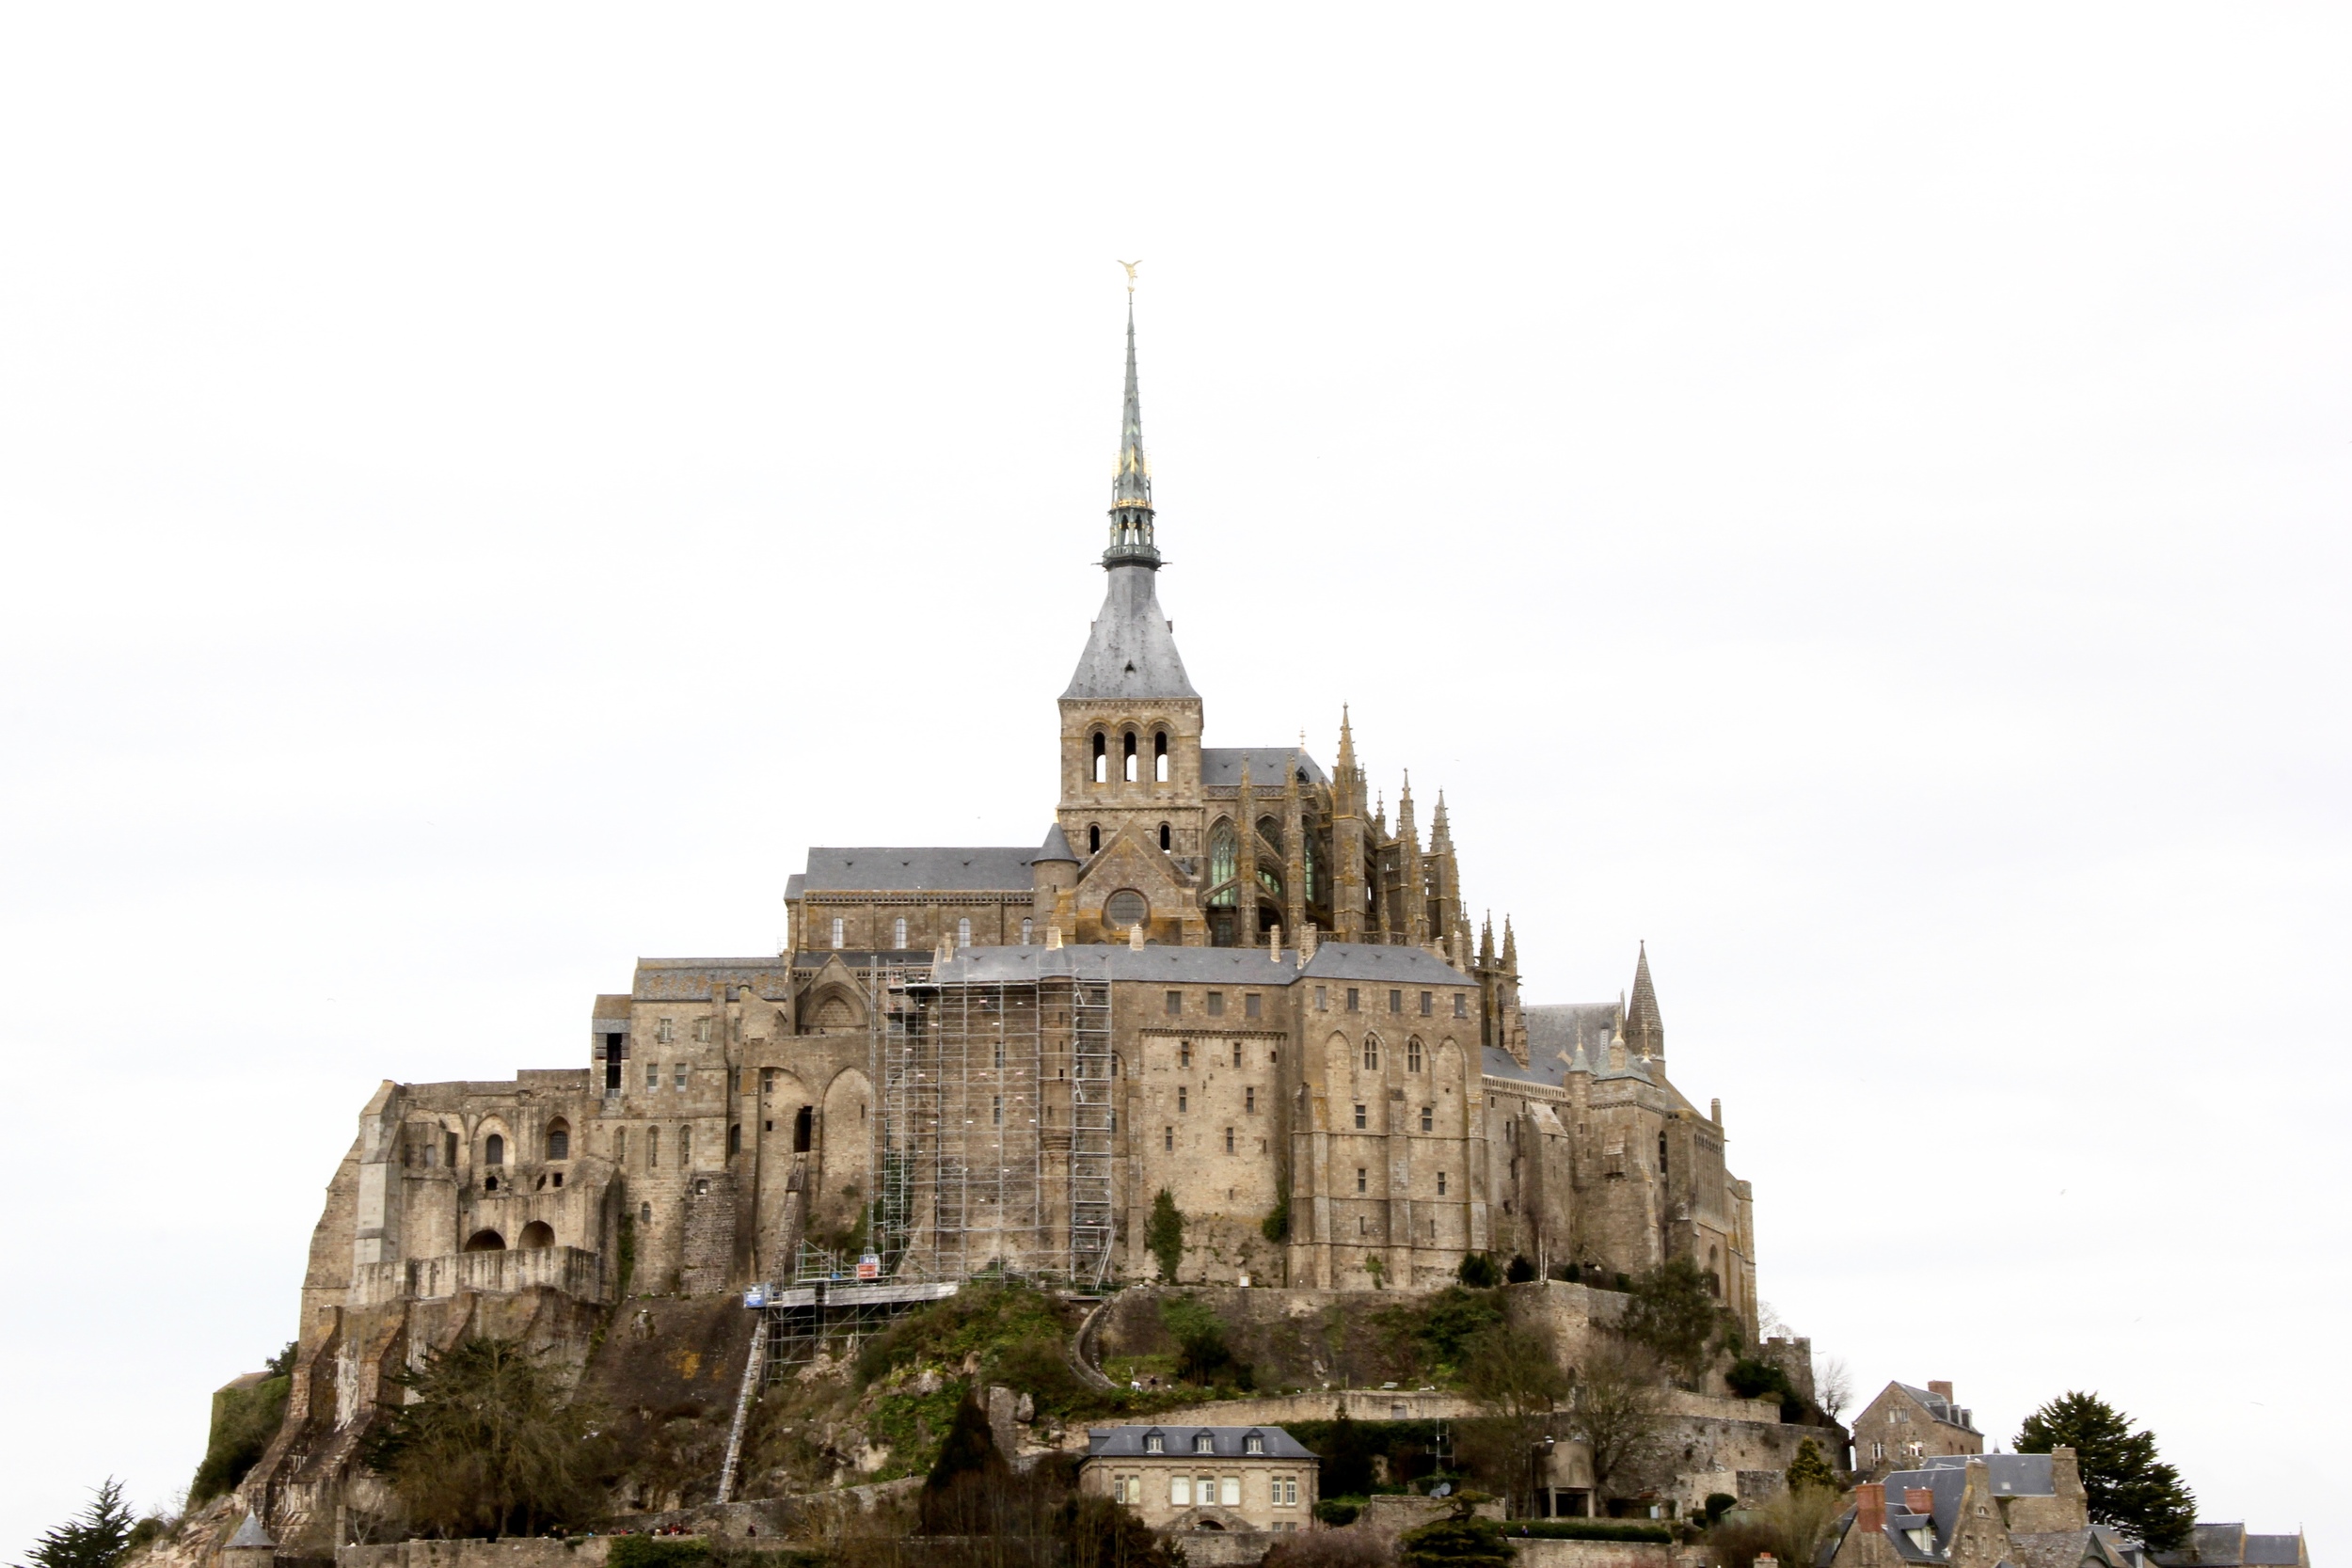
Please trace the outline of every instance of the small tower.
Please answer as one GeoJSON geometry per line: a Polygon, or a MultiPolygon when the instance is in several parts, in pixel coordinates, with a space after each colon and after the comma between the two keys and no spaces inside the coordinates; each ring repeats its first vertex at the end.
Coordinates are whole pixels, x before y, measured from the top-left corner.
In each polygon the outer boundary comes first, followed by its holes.
{"type": "Polygon", "coordinates": [[[1366,934],[1367,890],[1364,873],[1368,827],[1364,814],[1364,777],[1357,760],[1348,708],[1344,705],[1332,788],[1332,865],[1329,869],[1335,940],[1360,942],[1366,934]]]}
{"type": "Polygon", "coordinates": [[[1401,790],[1396,841],[1398,856],[1398,929],[1406,941],[1415,946],[1425,944],[1432,935],[1427,918],[1422,853],[1407,770],[1401,790]]]}
{"type": "Polygon", "coordinates": [[[1638,949],[1636,973],[1629,1000],[1626,1008],[1625,1035],[1629,1047],[1640,1057],[1663,1057],[1663,1027],[1646,958],[1645,942],[1638,949]]]}

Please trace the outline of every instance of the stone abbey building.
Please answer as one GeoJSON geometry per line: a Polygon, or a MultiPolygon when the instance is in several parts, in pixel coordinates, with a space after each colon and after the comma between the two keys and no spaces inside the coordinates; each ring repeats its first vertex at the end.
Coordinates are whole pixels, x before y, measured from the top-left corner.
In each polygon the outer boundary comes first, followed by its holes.
{"type": "Polygon", "coordinates": [[[305,1342],[360,1334],[358,1314],[411,1315],[435,1302],[548,1294],[588,1307],[634,1291],[700,1292],[791,1277],[810,1242],[872,1258],[882,1275],[953,1278],[996,1266],[1097,1282],[1153,1277],[1150,1214],[1163,1190],[1184,1218],[1180,1279],[1350,1289],[1448,1279],[1469,1250],[1627,1273],[1688,1256],[1754,1330],[1756,1286],[1750,1188],[1727,1171],[1720,1104],[1703,1113],[1669,1081],[1661,1013],[1644,955],[1623,1002],[1539,1006],[1523,1002],[1515,936],[1473,926],[1443,798],[1422,825],[1407,781],[1392,818],[1373,799],[1343,713],[1329,765],[1291,745],[1209,746],[1206,715],[1157,597],[1159,560],[1129,313],[1122,434],[1104,557],[1107,589],[1060,700],[1059,751],[1050,824],[1029,847],[816,847],[787,884],[788,950],[756,957],[642,959],[626,991],[594,999],[584,1064],[521,1073],[510,1081],[382,1085],[329,1189],[305,1280],[305,1342]]]}

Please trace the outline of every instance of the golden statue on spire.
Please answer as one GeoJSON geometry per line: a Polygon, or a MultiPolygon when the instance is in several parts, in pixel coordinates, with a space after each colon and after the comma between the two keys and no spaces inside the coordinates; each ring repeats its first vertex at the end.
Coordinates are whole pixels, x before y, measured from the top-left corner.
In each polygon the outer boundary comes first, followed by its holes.
{"type": "Polygon", "coordinates": [[[1126,261],[1118,262],[1125,269],[1127,277],[1127,289],[1131,295],[1135,292],[1136,280],[1136,270],[1141,263],[1141,259],[1132,262],[1126,261]]]}

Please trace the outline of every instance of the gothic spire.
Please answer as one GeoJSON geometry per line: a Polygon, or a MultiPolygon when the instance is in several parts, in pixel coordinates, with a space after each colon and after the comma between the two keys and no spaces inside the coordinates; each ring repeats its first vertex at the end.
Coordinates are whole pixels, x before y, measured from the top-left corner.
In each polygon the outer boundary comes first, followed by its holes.
{"type": "Polygon", "coordinates": [[[1431,844],[1434,848],[1440,845],[1450,846],[1450,828],[1445,799],[1440,789],[1433,818],[1431,844]]]}
{"type": "Polygon", "coordinates": [[[1115,471],[1113,506],[1110,511],[1110,540],[1103,562],[1106,567],[1129,562],[1156,568],[1160,560],[1153,542],[1153,519],[1149,466],[1143,451],[1135,327],[1131,285],[1127,329],[1125,377],[1120,443],[1115,471]]]}
{"type": "Polygon", "coordinates": [[[1662,1054],[1663,1035],[1662,1024],[1644,943],[1640,948],[1630,999],[1627,1006],[1627,1036],[1629,1043],[1644,1056],[1662,1054]]]}
{"type": "Polygon", "coordinates": [[[1507,973],[1516,975],[1518,968],[1516,940],[1510,916],[1506,913],[1502,958],[1502,966],[1507,973]]]}
{"type": "Polygon", "coordinates": [[[1479,964],[1482,969],[1490,969],[1494,967],[1496,960],[1491,911],[1487,911],[1483,924],[1479,952],[1479,964]]]}

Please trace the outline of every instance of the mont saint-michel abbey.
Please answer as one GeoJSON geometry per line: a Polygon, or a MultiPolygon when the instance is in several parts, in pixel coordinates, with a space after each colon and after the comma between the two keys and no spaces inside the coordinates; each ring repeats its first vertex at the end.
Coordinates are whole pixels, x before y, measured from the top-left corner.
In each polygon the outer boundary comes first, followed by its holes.
{"type": "Polygon", "coordinates": [[[1372,790],[1343,712],[1327,761],[1295,745],[1217,745],[1164,609],[1131,314],[1103,601],[1084,631],[1070,606],[1075,668],[1060,697],[1057,797],[1020,847],[817,847],[787,885],[787,950],[759,957],[642,958],[626,990],[593,999],[582,1064],[523,1071],[511,1081],[382,1085],[331,1185],[305,1279],[305,1341],[357,1332],[355,1315],[527,1293],[603,1305],[622,1292],[744,1290],[851,1268],[875,1280],[952,1281],[994,1269],[1093,1287],[1159,1275],[1146,1239],[1157,1194],[1182,1212],[1182,1281],[1365,1290],[1447,1280],[1470,1250],[1613,1274],[1688,1256],[1754,1331],[1756,1298],[1750,1188],[1727,1172],[1720,1102],[1702,1112],[1668,1079],[1665,1034],[1645,956],[1629,951],[1629,990],[1620,1001],[1540,1006],[1523,999],[1516,937],[1473,918],[1443,797],[1423,821],[1407,780],[1390,816],[1372,790]]]}

